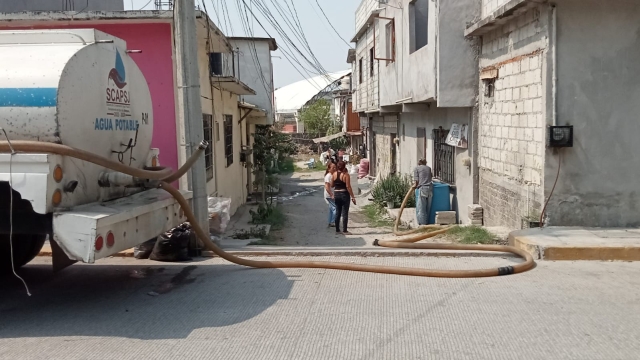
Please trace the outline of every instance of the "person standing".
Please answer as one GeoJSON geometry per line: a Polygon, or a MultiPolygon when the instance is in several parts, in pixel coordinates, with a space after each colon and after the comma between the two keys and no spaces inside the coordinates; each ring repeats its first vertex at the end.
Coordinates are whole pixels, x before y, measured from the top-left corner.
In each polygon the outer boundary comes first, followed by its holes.
{"type": "Polygon", "coordinates": [[[350,183],[350,177],[346,169],[346,165],[344,161],[339,161],[337,165],[337,171],[332,176],[332,183],[331,185],[334,189],[334,196],[336,207],[336,216],[335,220],[336,232],[337,234],[341,233],[340,228],[340,221],[342,217],[342,233],[346,235],[352,235],[348,230],[348,214],[351,201],[355,206],[356,202],[350,183]]]}
{"type": "Polygon", "coordinates": [[[331,149],[327,147],[326,151],[322,152],[320,158],[323,165],[323,166],[327,166],[328,163],[332,162],[331,159],[331,149]]]}
{"type": "Polygon", "coordinates": [[[428,224],[433,192],[432,189],[433,185],[432,180],[432,171],[430,167],[426,165],[426,160],[421,158],[418,162],[418,166],[414,170],[413,179],[414,181],[416,201],[416,214],[418,225],[426,225],[428,224]]]}
{"type": "Polygon", "coordinates": [[[332,176],[336,171],[336,165],[329,161],[325,174],[324,179],[324,194],[325,200],[329,206],[328,227],[331,227],[335,225],[336,211],[336,206],[334,198],[334,194],[332,188],[331,189],[332,176]]]}

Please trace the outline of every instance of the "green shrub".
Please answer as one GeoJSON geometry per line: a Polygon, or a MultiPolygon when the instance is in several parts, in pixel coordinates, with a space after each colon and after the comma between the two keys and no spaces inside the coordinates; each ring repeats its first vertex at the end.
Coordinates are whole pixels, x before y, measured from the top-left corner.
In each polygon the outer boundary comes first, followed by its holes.
{"type": "MultiPolygon", "coordinates": [[[[395,206],[399,206],[402,202],[406,194],[412,186],[412,179],[409,175],[400,176],[393,174],[386,177],[382,177],[374,186],[371,193],[375,203],[381,206],[386,206],[388,201],[393,201],[395,206]]],[[[415,196],[410,196],[406,207],[410,208],[415,206],[415,196]]]]}

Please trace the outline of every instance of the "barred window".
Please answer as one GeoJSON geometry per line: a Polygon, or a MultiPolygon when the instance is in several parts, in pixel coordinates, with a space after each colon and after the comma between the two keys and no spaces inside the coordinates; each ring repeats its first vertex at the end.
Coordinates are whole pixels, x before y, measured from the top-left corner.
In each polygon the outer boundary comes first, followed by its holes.
{"type": "Polygon", "coordinates": [[[224,142],[225,150],[226,166],[228,167],[233,164],[233,115],[224,115],[224,142]]]}
{"type": "Polygon", "coordinates": [[[206,176],[207,182],[213,178],[214,172],[213,152],[212,133],[213,129],[212,124],[212,115],[208,114],[203,114],[203,121],[204,139],[208,144],[207,148],[205,151],[205,158],[206,176]]]}
{"type": "Polygon", "coordinates": [[[449,130],[439,129],[434,129],[432,134],[433,142],[433,176],[448,184],[455,184],[455,148],[445,143],[449,130]]]}

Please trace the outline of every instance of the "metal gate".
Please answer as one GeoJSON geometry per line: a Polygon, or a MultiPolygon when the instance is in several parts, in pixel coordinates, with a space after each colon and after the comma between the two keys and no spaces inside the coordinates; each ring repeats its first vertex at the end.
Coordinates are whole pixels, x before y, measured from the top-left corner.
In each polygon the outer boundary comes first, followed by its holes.
{"type": "Polygon", "coordinates": [[[455,148],[445,143],[449,130],[440,129],[434,129],[432,134],[433,144],[433,176],[449,184],[455,184],[455,161],[454,163],[455,155],[455,148]]]}

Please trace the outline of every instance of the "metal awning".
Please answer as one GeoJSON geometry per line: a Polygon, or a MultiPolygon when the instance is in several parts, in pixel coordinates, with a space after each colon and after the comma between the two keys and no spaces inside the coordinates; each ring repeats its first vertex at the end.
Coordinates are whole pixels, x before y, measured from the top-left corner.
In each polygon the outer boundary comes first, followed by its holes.
{"type": "Polygon", "coordinates": [[[318,143],[329,142],[329,141],[340,137],[345,136],[346,133],[345,132],[341,132],[335,134],[313,139],[314,144],[315,143],[318,143]]]}
{"type": "Polygon", "coordinates": [[[233,93],[239,95],[256,95],[255,91],[247,85],[240,81],[236,78],[232,76],[212,76],[212,83],[215,88],[233,93]]]}

